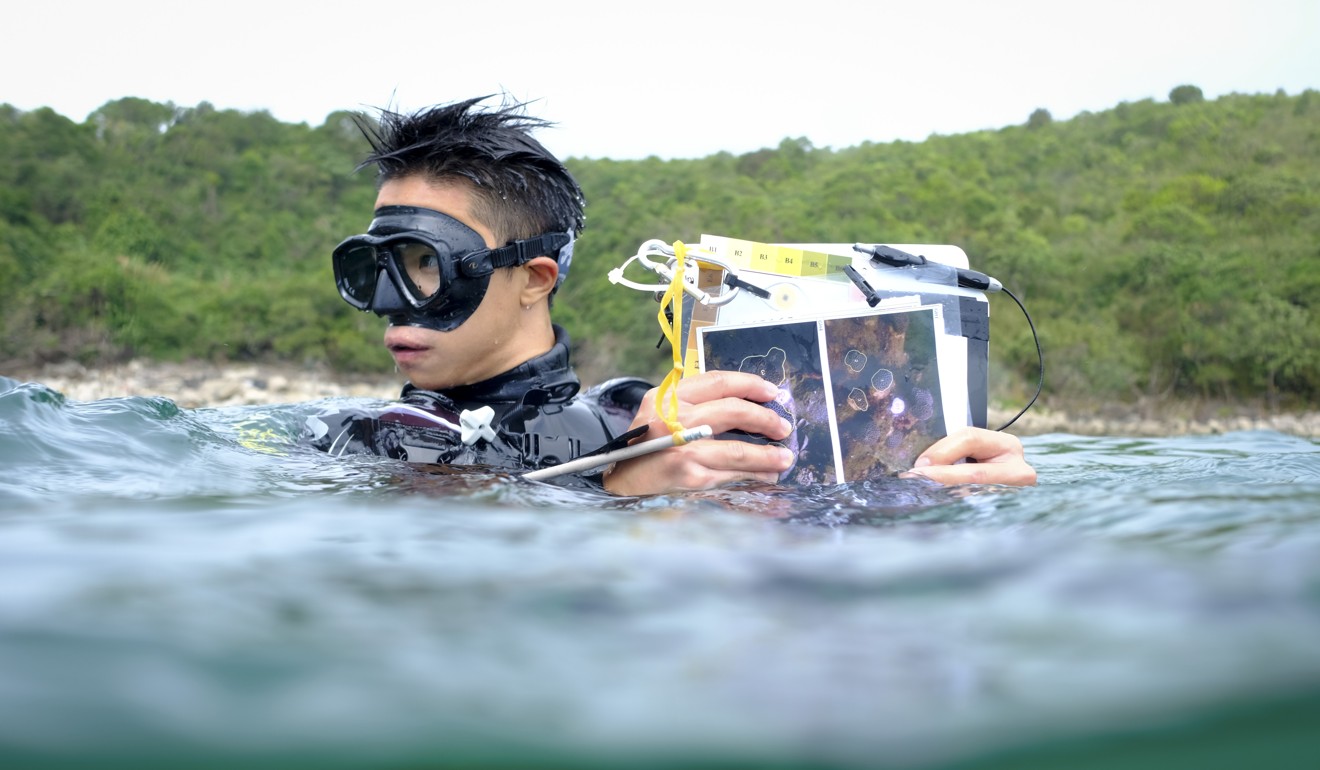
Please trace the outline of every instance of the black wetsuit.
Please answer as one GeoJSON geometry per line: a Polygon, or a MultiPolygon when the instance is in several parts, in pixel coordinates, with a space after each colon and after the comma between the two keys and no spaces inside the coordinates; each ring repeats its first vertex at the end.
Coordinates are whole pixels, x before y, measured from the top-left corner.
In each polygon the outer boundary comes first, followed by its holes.
{"type": "MultiPolygon", "coordinates": [[[[555,326],[555,345],[546,353],[488,380],[433,393],[406,384],[399,401],[379,410],[344,410],[308,418],[312,445],[332,454],[371,453],[416,463],[454,465],[479,465],[515,471],[531,470],[563,463],[604,447],[626,432],[650,383],[636,378],[617,378],[579,394],[580,384],[570,365],[567,333],[555,326]]],[[[595,477],[586,476],[587,483],[599,483],[595,477]]]]}

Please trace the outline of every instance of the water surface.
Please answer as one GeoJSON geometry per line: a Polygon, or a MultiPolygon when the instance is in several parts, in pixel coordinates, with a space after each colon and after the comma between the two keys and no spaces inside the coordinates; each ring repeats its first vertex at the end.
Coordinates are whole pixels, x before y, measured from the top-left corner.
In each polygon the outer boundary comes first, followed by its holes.
{"type": "Polygon", "coordinates": [[[1268,432],[1154,439],[1039,436],[1024,442],[1042,483],[1033,489],[943,488],[918,480],[889,479],[802,491],[754,485],[689,496],[618,500],[480,472],[449,473],[372,457],[331,458],[296,443],[303,420],[332,402],[184,411],[162,397],[73,402],[42,386],[0,379],[0,764],[7,766],[370,767],[541,766],[1012,767],[1050,766],[1300,764],[1320,747],[1320,447],[1316,442],[1268,432]]]}

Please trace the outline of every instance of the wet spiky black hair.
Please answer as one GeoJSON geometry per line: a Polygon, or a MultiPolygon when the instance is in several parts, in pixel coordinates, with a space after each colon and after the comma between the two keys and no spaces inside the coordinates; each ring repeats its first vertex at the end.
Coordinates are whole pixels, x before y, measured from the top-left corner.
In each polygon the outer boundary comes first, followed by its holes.
{"type": "Polygon", "coordinates": [[[585,200],[579,185],[563,164],[528,133],[553,124],[525,114],[525,104],[505,99],[497,109],[480,109],[476,106],[491,96],[485,96],[437,106],[409,114],[381,109],[378,124],[360,118],[359,126],[373,150],[358,167],[377,166],[378,183],[418,175],[432,181],[469,183],[473,197],[473,214],[502,241],[532,237],[547,232],[572,232],[576,236],[583,230],[585,200]]]}

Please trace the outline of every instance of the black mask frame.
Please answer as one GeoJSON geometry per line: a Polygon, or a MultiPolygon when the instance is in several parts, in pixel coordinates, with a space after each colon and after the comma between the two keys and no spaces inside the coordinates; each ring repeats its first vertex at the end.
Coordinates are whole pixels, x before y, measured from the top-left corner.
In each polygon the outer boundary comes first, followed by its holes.
{"type": "Polygon", "coordinates": [[[488,248],[480,234],[455,218],[434,210],[412,206],[385,206],[377,210],[367,233],[347,238],[335,248],[332,258],[336,282],[341,298],[357,309],[389,318],[393,325],[410,325],[450,332],[465,322],[482,302],[494,269],[521,265],[538,256],[555,255],[572,240],[568,232],[548,233],[512,242],[495,249],[488,248]],[[434,295],[420,297],[389,246],[413,241],[430,247],[436,255],[440,282],[434,295]]]}

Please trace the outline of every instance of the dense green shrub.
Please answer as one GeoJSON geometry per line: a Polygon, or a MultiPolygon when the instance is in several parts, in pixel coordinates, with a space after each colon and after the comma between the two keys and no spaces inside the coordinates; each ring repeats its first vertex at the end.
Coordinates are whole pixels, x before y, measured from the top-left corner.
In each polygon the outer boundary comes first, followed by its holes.
{"type": "MultiPolygon", "coordinates": [[[[953,242],[1027,300],[1052,366],[1047,388],[1055,395],[1115,400],[1159,394],[1316,399],[1320,388],[1320,136],[1316,93],[1227,96],[1208,102],[1196,86],[1178,86],[1167,102],[1141,101],[1060,121],[1038,108],[1023,125],[963,135],[824,150],[799,137],[756,152],[685,160],[568,160],[588,196],[588,228],[555,309],[591,375],[660,373],[668,359],[656,349],[655,304],[641,294],[611,286],[604,275],[647,239],[696,241],[703,232],[771,242],[953,242]]],[[[0,361],[23,365],[72,357],[89,364],[130,356],[327,363],[345,370],[381,370],[391,365],[380,345],[381,321],[349,309],[335,294],[327,254],[340,239],[365,227],[375,195],[370,172],[352,172],[365,146],[347,112],[333,113],[320,127],[281,123],[268,115],[121,99],[77,124],[47,109],[25,112],[0,104],[0,284],[7,288],[0,312],[0,361]]],[[[1034,383],[1035,347],[1016,307],[993,301],[995,383],[1016,394],[1034,383]]]]}

